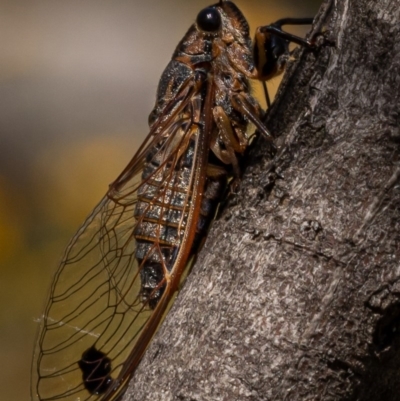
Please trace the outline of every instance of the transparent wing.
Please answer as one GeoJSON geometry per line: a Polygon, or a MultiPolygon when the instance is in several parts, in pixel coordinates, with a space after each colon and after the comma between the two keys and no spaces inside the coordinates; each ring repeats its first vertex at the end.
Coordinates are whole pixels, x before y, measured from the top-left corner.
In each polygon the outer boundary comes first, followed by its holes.
{"type": "Polygon", "coordinates": [[[115,392],[127,379],[133,365],[138,363],[162,316],[179,278],[174,272],[175,265],[186,263],[188,251],[180,248],[190,246],[193,239],[193,226],[196,222],[196,211],[199,207],[198,187],[202,181],[205,146],[204,132],[191,119],[193,104],[200,104],[192,101],[200,91],[192,79],[188,79],[166,110],[154,125],[147,139],[135,156],[73,238],[56,273],[50,290],[48,302],[42,320],[33,365],[33,380],[32,396],[34,400],[47,401],[51,400],[74,401],[115,399],[115,392]],[[145,261],[153,258],[156,253],[163,264],[164,278],[152,291],[164,290],[156,305],[151,305],[152,293],[144,298],[141,274],[145,261]],[[168,266],[161,251],[164,243],[171,242],[168,235],[178,236],[172,261],[168,266]],[[145,250],[142,256],[138,259],[138,233],[155,237],[145,250]],[[193,162],[186,170],[181,168],[185,157],[193,162]],[[179,229],[169,229],[165,223],[172,220],[179,229]],[[179,199],[180,207],[171,205],[171,199],[179,199]],[[153,167],[146,172],[151,162],[153,167]]]}
{"type": "Polygon", "coordinates": [[[135,339],[151,313],[140,301],[140,281],[138,277],[139,267],[134,256],[136,242],[131,233],[137,223],[133,217],[134,204],[121,206],[105,197],[79,231],[70,245],[53,281],[48,304],[43,317],[34,370],[37,375],[37,393],[40,400],[86,400],[90,399],[90,394],[83,385],[82,372],[78,364],[84,352],[93,347],[108,357],[112,363],[114,374],[108,376],[118,375],[117,367],[124,362],[124,349],[135,344],[135,339]]]}

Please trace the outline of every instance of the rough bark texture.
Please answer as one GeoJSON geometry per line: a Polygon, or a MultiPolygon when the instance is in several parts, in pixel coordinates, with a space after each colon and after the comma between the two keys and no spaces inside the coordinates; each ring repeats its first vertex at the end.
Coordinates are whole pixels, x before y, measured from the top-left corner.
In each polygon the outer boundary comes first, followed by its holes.
{"type": "Polygon", "coordinates": [[[250,153],[239,192],[224,208],[221,217],[214,223],[196,263],[173,307],[137,370],[124,400],[180,401],[231,400],[400,400],[400,394],[400,113],[400,0],[335,0],[322,16],[328,38],[333,42],[316,53],[302,52],[287,74],[276,102],[268,116],[268,127],[276,135],[281,151],[272,163],[266,146],[261,139],[250,153]]]}

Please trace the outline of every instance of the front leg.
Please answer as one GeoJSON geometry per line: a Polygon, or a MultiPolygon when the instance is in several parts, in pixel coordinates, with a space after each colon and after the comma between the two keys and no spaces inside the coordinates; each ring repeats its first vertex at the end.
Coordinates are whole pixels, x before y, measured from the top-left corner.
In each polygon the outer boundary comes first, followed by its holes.
{"type": "Polygon", "coordinates": [[[240,177],[240,169],[236,153],[243,153],[247,146],[247,140],[243,137],[239,138],[233,129],[230,121],[224,110],[221,106],[216,106],[213,110],[213,114],[214,120],[217,126],[219,135],[215,135],[212,140],[211,147],[215,155],[225,164],[232,164],[235,177],[240,177]],[[223,143],[224,148],[220,147],[223,143]]]}

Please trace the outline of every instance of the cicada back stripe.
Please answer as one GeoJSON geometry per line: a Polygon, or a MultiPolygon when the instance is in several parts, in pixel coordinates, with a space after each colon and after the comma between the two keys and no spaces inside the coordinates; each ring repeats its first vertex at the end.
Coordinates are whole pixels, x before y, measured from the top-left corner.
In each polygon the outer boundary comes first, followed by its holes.
{"type": "MultiPolygon", "coordinates": [[[[262,67],[265,59],[258,54],[255,60],[247,21],[233,1],[221,1],[202,10],[177,47],[160,80],[155,107],[149,117],[150,131],[144,143],[70,242],[53,280],[42,321],[33,363],[32,399],[38,401],[109,401],[118,399],[139,362],[181,280],[182,274],[190,258],[196,253],[230,181],[240,177],[240,159],[249,144],[248,126],[251,122],[271,142],[272,137],[262,122],[262,110],[250,91],[250,80],[263,77],[262,67]]],[[[284,31],[266,27],[258,30],[255,48],[271,55],[270,46],[279,42],[275,37],[291,40],[284,31]]],[[[284,45],[276,54],[280,57],[288,50],[284,45]]],[[[267,70],[274,70],[270,59],[267,70]]]]}

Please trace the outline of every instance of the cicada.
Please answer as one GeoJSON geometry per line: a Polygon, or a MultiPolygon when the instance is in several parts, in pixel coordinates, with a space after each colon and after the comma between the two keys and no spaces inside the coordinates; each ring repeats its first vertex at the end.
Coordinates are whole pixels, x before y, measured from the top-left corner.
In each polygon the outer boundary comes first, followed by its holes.
{"type": "Polygon", "coordinates": [[[251,93],[250,80],[257,79],[266,80],[280,73],[284,66],[290,40],[310,47],[311,43],[281,31],[281,26],[286,23],[310,23],[312,19],[298,20],[282,20],[270,26],[258,28],[253,47],[246,18],[233,2],[222,0],[202,10],[177,47],[160,80],[155,106],[149,117],[149,134],[131,161],[115,181],[70,242],[54,277],[41,323],[33,364],[32,400],[45,401],[111,401],[120,397],[154,334],[180,282],[181,276],[191,257],[196,253],[230,181],[240,176],[239,160],[249,144],[248,127],[250,123],[271,142],[272,137],[262,121],[262,109],[251,93]]]}

